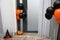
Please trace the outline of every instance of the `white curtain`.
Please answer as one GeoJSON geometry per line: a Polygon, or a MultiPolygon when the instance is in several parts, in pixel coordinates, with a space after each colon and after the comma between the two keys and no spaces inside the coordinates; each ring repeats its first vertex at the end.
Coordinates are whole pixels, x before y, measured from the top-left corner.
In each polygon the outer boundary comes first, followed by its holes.
{"type": "Polygon", "coordinates": [[[1,16],[2,19],[3,31],[5,35],[7,28],[11,34],[12,36],[16,31],[17,33],[17,29],[16,26],[17,28],[16,24],[17,26],[16,21],[16,0],[1,0],[1,14],[2,18],[1,16]]]}

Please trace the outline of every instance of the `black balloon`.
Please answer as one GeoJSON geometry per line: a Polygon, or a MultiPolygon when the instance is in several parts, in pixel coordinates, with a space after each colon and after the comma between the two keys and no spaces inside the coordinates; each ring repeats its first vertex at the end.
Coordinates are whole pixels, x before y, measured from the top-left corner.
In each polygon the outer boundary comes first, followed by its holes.
{"type": "Polygon", "coordinates": [[[23,18],[23,13],[20,13],[19,17],[22,18],[23,18]]]}
{"type": "Polygon", "coordinates": [[[60,8],[60,0],[56,0],[58,1],[55,1],[53,5],[55,9],[58,8],[60,8]]]}
{"type": "Polygon", "coordinates": [[[60,0],[58,0],[54,2],[53,7],[51,7],[47,8],[45,16],[47,19],[51,19],[53,15],[55,10],[58,8],[60,8],[60,0]]]}
{"type": "Polygon", "coordinates": [[[22,13],[18,16],[21,18],[26,18],[26,14],[24,13],[22,13]]]}
{"type": "Polygon", "coordinates": [[[54,13],[53,14],[54,10],[53,12],[53,7],[48,7],[50,8],[47,8],[45,16],[47,19],[51,19],[54,13]]]}
{"type": "Polygon", "coordinates": [[[24,6],[21,2],[17,7],[17,9],[19,9],[23,10],[24,8],[24,6]]]}
{"type": "Polygon", "coordinates": [[[52,17],[53,16],[46,13],[45,16],[49,21],[52,17]]]}
{"type": "Polygon", "coordinates": [[[53,13],[54,15],[53,10],[54,12],[53,7],[49,7],[48,9],[47,7],[46,13],[50,15],[53,15],[53,13]]]}
{"type": "Polygon", "coordinates": [[[23,13],[23,18],[26,18],[27,14],[25,13],[23,13]]]}

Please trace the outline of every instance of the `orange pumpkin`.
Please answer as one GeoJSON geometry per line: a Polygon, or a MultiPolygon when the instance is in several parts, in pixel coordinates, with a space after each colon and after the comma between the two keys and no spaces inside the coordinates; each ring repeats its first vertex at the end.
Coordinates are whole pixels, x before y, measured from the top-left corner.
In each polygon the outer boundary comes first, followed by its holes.
{"type": "Polygon", "coordinates": [[[57,8],[54,12],[54,15],[58,24],[60,24],[60,7],[58,10],[57,8]]]}
{"type": "Polygon", "coordinates": [[[22,35],[23,33],[23,31],[18,31],[17,33],[18,35],[22,35]]]}

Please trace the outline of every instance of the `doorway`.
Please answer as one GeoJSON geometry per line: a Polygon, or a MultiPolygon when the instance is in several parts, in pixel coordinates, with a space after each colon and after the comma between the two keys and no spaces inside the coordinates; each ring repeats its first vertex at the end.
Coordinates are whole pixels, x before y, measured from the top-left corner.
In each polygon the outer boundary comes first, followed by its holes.
{"type": "MultiPolygon", "coordinates": [[[[31,33],[29,32],[33,33],[37,33],[38,31],[38,27],[30,26],[29,27],[27,26],[31,24],[28,23],[28,19],[29,20],[27,15],[31,15],[27,13],[28,9],[28,1],[27,0],[17,0],[17,6],[20,2],[21,1],[22,1],[23,4],[25,9],[26,18],[23,18],[23,32],[27,32],[31,33]],[[35,29],[34,30],[34,28],[35,28],[35,29]]],[[[29,22],[32,23],[32,21],[29,22]]],[[[30,9],[30,8],[29,7],[29,9],[30,9]]],[[[35,23],[36,23],[36,22],[35,21],[35,23]]],[[[18,25],[18,24],[17,23],[17,25],[18,25]]],[[[34,23],[34,25],[35,25],[35,24],[34,23]]]]}

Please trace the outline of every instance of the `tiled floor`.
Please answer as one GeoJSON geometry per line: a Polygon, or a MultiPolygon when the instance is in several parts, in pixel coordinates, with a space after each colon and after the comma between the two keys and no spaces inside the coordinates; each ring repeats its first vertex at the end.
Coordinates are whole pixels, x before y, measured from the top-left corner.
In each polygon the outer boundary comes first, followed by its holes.
{"type": "Polygon", "coordinates": [[[46,37],[41,37],[36,33],[25,33],[22,35],[15,35],[13,38],[9,39],[3,39],[1,38],[0,40],[52,40],[50,38],[46,37]]]}

